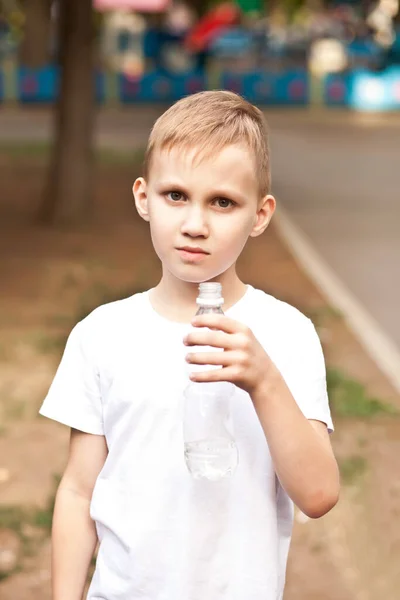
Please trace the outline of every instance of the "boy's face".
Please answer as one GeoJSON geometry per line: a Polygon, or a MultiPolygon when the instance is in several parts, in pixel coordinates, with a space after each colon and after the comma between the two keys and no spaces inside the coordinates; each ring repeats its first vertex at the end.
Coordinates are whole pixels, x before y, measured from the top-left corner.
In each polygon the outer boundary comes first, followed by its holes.
{"type": "Polygon", "coordinates": [[[255,163],[248,149],[238,145],[226,146],[218,155],[198,160],[195,149],[180,153],[176,150],[156,152],[152,158],[151,171],[147,182],[141,177],[134,182],[133,191],[138,212],[150,225],[153,246],[165,270],[182,281],[197,283],[213,279],[228,271],[236,262],[249,236],[259,236],[266,228],[275,208],[275,199],[271,196],[260,199],[255,163]]]}

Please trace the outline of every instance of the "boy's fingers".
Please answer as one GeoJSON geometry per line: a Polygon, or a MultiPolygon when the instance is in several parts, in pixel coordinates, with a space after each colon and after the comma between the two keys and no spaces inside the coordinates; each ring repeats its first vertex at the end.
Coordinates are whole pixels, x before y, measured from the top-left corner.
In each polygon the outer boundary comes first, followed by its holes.
{"type": "Polygon", "coordinates": [[[212,353],[206,352],[200,352],[198,353],[190,353],[186,355],[186,360],[188,363],[195,364],[218,365],[225,366],[230,365],[233,359],[232,353],[228,352],[216,352],[212,353]]]}
{"type": "Polygon", "coordinates": [[[198,382],[210,382],[223,381],[230,382],[234,383],[234,370],[230,367],[224,367],[220,369],[215,369],[210,371],[198,372],[194,372],[190,374],[190,380],[198,382]]]}
{"type": "Polygon", "coordinates": [[[246,328],[243,324],[228,317],[224,315],[214,314],[207,314],[194,317],[192,321],[192,325],[196,327],[205,327],[214,328],[229,334],[235,333],[244,332],[246,328]]]}
{"type": "Polygon", "coordinates": [[[235,346],[235,341],[232,336],[226,333],[219,331],[200,330],[189,333],[184,339],[184,344],[188,346],[209,346],[226,349],[231,349],[235,346]]]}

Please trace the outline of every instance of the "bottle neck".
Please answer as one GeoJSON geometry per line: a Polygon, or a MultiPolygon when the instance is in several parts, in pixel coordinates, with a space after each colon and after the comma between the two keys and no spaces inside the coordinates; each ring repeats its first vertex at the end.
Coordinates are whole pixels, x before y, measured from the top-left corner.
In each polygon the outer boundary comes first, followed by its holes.
{"type": "Polygon", "coordinates": [[[206,299],[208,300],[198,298],[196,301],[196,305],[197,304],[199,308],[221,308],[223,305],[224,301],[222,298],[214,299],[206,299]]]}
{"type": "Polygon", "coordinates": [[[201,307],[214,308],[221,308],[224,303],[224,299],[222,297],[222,287],[220,283],[214,282],[207,282],[199,284],[199,295],[195,302],[201,307]]]}

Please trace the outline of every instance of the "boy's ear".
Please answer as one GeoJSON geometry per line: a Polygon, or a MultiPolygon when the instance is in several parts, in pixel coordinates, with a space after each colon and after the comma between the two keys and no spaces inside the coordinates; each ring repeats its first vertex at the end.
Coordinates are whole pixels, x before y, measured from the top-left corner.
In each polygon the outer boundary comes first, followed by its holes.
{"type": "Polygon", "coordinates": [[[255,219],[255,223],[252,230],[250,234],[251,237],[256,237],[262,234],[266,230],[273,215],[276,207],[276,201],[273,195],[268,194],[260,201],[255,219]]]}
{"type": "Polygon", "coordinates": [[[134,181],[132,190],[136,208],[139,214],[145,221],[149,221],[148,205],[147,188],[147,184],[144,178],[140,177],[134,181]]]}

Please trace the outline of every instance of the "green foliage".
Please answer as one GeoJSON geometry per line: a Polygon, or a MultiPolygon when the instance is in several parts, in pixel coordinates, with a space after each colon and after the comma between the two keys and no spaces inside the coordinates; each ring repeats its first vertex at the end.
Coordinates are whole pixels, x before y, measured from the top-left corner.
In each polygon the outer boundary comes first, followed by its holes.
{"type": "Polygon", "coordinates": [[[5,420],[23,420],[26,414],[27,404],[25,400],[9,396],[2,395],[0,402],[3,407],[3,412],[5,420]]]}
{"type": "Polygon", "coordinates": [[[63,335],[55,334],[48,334],[43,331],[32,332],[28,338],[31,346],[38,352],[42,354],[52,354],[56,352],[59,353],[63,350],[65,343],[65,338],[63,335]]]}
{"type": "Polygon", "coordinates": [[[339,462],[339,466],[341,477],[342,482],[347,485],[354,484],[366,472],[367,468],[367,462],[365,458],[361,456],[357,455],[353,455],[339,462]]]}
{"type": "Polygon", "coordinates": [[[54,510],[56,494],[61,478],[59,475],[53,475],[53,489],[48,499],[46,506],[42,509],[37,510],[33,515],[32,521],[34,525],[44,530],[48,534],[50,534],[51,530],[54,510]]]}
{"type": "MultiPolygon", "coordinates": [[[[50,533],[52,524],[56,492],[61,478],[58,474],[53,476],[53,488],[46,505],[43,509],[36,509],[29,507],[14,506],[10,505],[0,506],[0,529],[7,529],[12,531],[20,538],[21,542],[22,553],[20,561],[25,557],[34,555],[37,549],[38,541],[43,540],[43,535],[47,537],[50,533]],[[38,532],[38,535],[34,535],[34,539],[31,539],[31,534],[28,536],[26,532],[29,527],[34,533],[38,532]]],[[[0,576],[0,580],[5,578],[21,569],[21,561],[12,572],[6,573],[0,576]]]]}
{"type": "Polygon", "coordinates": [[[0,506],[0,528],[9,529],[18,534],[24,542],[24,536],[23,531],[24,525],[28,525],[39,528],[47,532],[51,531],[52,517],[54,509],[56,492],[61,478],[58,474],[53,476],[53,488],[46,505],[43,509],[24,508],[20,506],[14,506],[10,505],[0,506]]]}
{"type": "Polygon", "coordinates": [[[27,519],[25,511],[21,507],[17,506],[6,506],[0,506],[0,528],[12,530],[20,536],[22,536],[22,527],[24,523],[27,519]]]}
{"type": "MultiPolygon", "coordinates": [[[[48,160],[52,152],[52,146],[49,142],[41,140],[33,141],[29,140],[23,141],[10,141],[4,140],[0,142],[0,155],[3,155],[10,160],[29,159],[48,160]]],[[[144,156],[144,148],[132,150],[128,148],[124,149],[116,149],[103,147],[96,150],[95,155],[96,162],[98,162],[104,166],[111,165],[136,165],[142,161],[144,156]]]]}
{"type": "Polygon", "coordinates": [[[327,326],[330,322],[335,321],[343,317],[341,313],[338,309],[328,305],[324,305],[310,310],[305,308],[301,311],[310,318],[317,329],[321,327],[327,326]]]}
{"type": "Polygon", "coordinates": [[[343,417],[372,417],[380,413],[391,414],[398,414],[394,407],[376,398],[369,396],[364,386],[360,383],[347,376],[338,370],[327,368],[327,381],[328,393],[333,413],[338,416],[343,417]]]}
{"type": "Polygon", "coordinates": [[[282,4],[285,12],[290,22],[291,22],[298,12],[302,9],[305,4],[305,0],[284,0],[282,4]]]}

